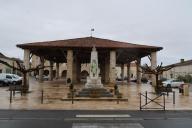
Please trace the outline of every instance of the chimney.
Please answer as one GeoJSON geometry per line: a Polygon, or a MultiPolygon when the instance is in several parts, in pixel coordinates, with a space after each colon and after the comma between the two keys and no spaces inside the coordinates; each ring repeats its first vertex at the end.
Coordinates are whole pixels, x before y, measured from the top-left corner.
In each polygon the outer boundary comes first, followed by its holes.
{"type": "Polygon", "coordinates": [[[180,59],[180,62],[183,63],[184,61],[184,59],[180,59]]]}

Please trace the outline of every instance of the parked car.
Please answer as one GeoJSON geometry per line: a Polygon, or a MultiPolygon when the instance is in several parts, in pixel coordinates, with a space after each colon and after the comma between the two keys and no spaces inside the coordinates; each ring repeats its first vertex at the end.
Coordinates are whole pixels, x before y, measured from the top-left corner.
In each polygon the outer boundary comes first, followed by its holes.
{"type": "Polygon", "coordinates": [[[19,76],[15,74],[1,73],[0,76],[0,84],[4,86],[5,85],[13,84],[14,85],[18,85],[22,84],[22,77],[19,77],[19,76]]]}
{"type": "MultiPolygon", "coordinates": [[[[43,75],[43,80],[49,81],[47,80],[49,80],[49,76],[43,75]]],[[[39,80],[39,75],[37,75],[35,76],[36,80],[39,80]]]]}
{"type": "Polygon", "coordinates": [[[22,80],[24,78],[22,77],[21,77],[15,74],[12,74],[12,78],[13,76],[14,78],[22,80]]]}
{"type": "Polygon", "coordinates": [[[182,84],[184,84],[184,82],[179,80],[173,79],[169,79],[171,80],[167,80],[162,82],[164,87],[170,86],[173,87],[178,87],[182,84]]]}

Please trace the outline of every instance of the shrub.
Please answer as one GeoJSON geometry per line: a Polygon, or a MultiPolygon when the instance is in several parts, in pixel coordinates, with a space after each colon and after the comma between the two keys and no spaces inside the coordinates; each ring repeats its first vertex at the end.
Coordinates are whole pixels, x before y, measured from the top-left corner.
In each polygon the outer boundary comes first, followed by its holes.
{"type": "Polygon", "coordinates": [[[159,80],[164,81],[168,80],[166,79],[168,78],[162,78],[159,80]]]}
{"type": "Polygon", "coordinates": [[[184,75],[186,76],[179,75],[177,78],[177,79],[185,82],[186,83],[192,83],[192,76],[190,75],[184,75]]]}

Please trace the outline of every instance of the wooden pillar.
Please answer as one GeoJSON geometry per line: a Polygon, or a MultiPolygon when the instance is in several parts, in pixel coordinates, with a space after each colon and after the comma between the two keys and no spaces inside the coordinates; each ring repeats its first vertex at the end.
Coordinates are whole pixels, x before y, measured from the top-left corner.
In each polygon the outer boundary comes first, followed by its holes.
{"type": "Polygon", "coordinates": [[[110,59],[109,72],[109,77],[110,83],[115,84],[116,82],[116,51],[110,51],[110,59]]]}
{"type": "Polygon", "coordinates": [[[73,72],[73,51],[72,50],[68,50],[67,53],[67,79],[70,79],[72,82],[73,72]]]}
{"type": "Polygon", "coordinates": [[[59,63],[57,61],[56,66],[56,79],[59,79],[59,63]]]}
{"type": "MultiPolygon", "coordinates": [[[[40,69],[39,72],[39,82],[43,82],[43,79],[44,69],[40,69]]],[[[40,57],[40,64],[42,68],[44,65],[44,58],[42,57],[40,57]]]]}
{"type": "Polygon", "coordinates": [[[50,63],[49,72],[49,80],[52,81],[53,79],[53,62],[52,61],[48,62],[50,63]]]}
{"type": "Polygon", "coordinates": [[[77,83],[80,83],[80,79],[81,69],[81,64],[78,58],[77,57],[76,68],[76,77],[77,83]]]}
{"type": "MultiPolygon", "coordinates": [[[[151,52],[151,68],[154,69],[157,67],[157,52],[153,52],[152,54],[151,52]]],[[[152,85],[155,86],[156,86],[157,82],[156,84],[156,76],[154,75],[151,76],[152,85]]]]}
{"type": "Polygon", "coordinates": [[[141,69],[140,70],[141,62],[141,58],[138,58],[137,61],[137,84],[141,84],[141,71],[140,73],[141,69]]]}
{"type": "Polygon", "coordinates": [[[77,83],[77,62],[76,55],[74,60],[76,61],[73,61],[72,74],[72,81],[73,83],[77,83]]]}
{"type": "Polygon", "coordinates": [[[130,63],[127,63],[127,83],[131,82],[130,81],[130,63]]]}
{"type": "Polygon", "coordinates": [[[105,61],[100,61],[99,65],[101,77],[102,84],[103,83],[105,82],[105,61]]]}
{"type": "Polygon", "coordinates": [[[121,64],[121,78],[123,82],[124,80],[124,64],[121,64]]]}
{"type": "MultiPolygon", "coordinates": [[[[30,51],[28,49],[24,49],[24,65],[26,69],[29,69],[30,67],[30,51]]],[[[26,85],[28,89],[29,87],[29,73],[27,73],[26,78],[26,85]]],[[[24,80],[23,79],[23,81],[24,81],[24,80]]]]}
{"type": "Polygon", "coordinates": [[[105,68],[105,83],[109,83],[109,56],[110,55],[106,56],[105,61],[105,66],[104,64],[105,68]]]}

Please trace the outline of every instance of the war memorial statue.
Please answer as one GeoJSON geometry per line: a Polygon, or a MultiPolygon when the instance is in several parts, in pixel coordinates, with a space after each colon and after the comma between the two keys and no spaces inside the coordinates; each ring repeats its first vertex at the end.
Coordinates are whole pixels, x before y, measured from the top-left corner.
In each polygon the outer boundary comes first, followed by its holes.
{"type": "Polygon", "coordinates": [[[87,83],[85,84],[85,88],[103,88],[103,84],[101,82],[101,77],[99,77],[99,74],[100,70],[98,66],[98,54],[95,47],[93,47],[91,53],[91,60],[90,64],[91,63],[89,76],[87,78],[87,83]]]}
{"type": "Polygon", "coordinates": [[[95,47],[93,47],[91,52],[90,71],[88,78],[87,76],[87,81],[84,88],[79,92],[77,96],[82,97],[95,97],[93,98],[100,97],[113,97],[113,96],[108,90],[104,88],[103,84],[101,82],[101,77],[99,76],[100,70],[98,66],[98,54],[95,47]]]}

